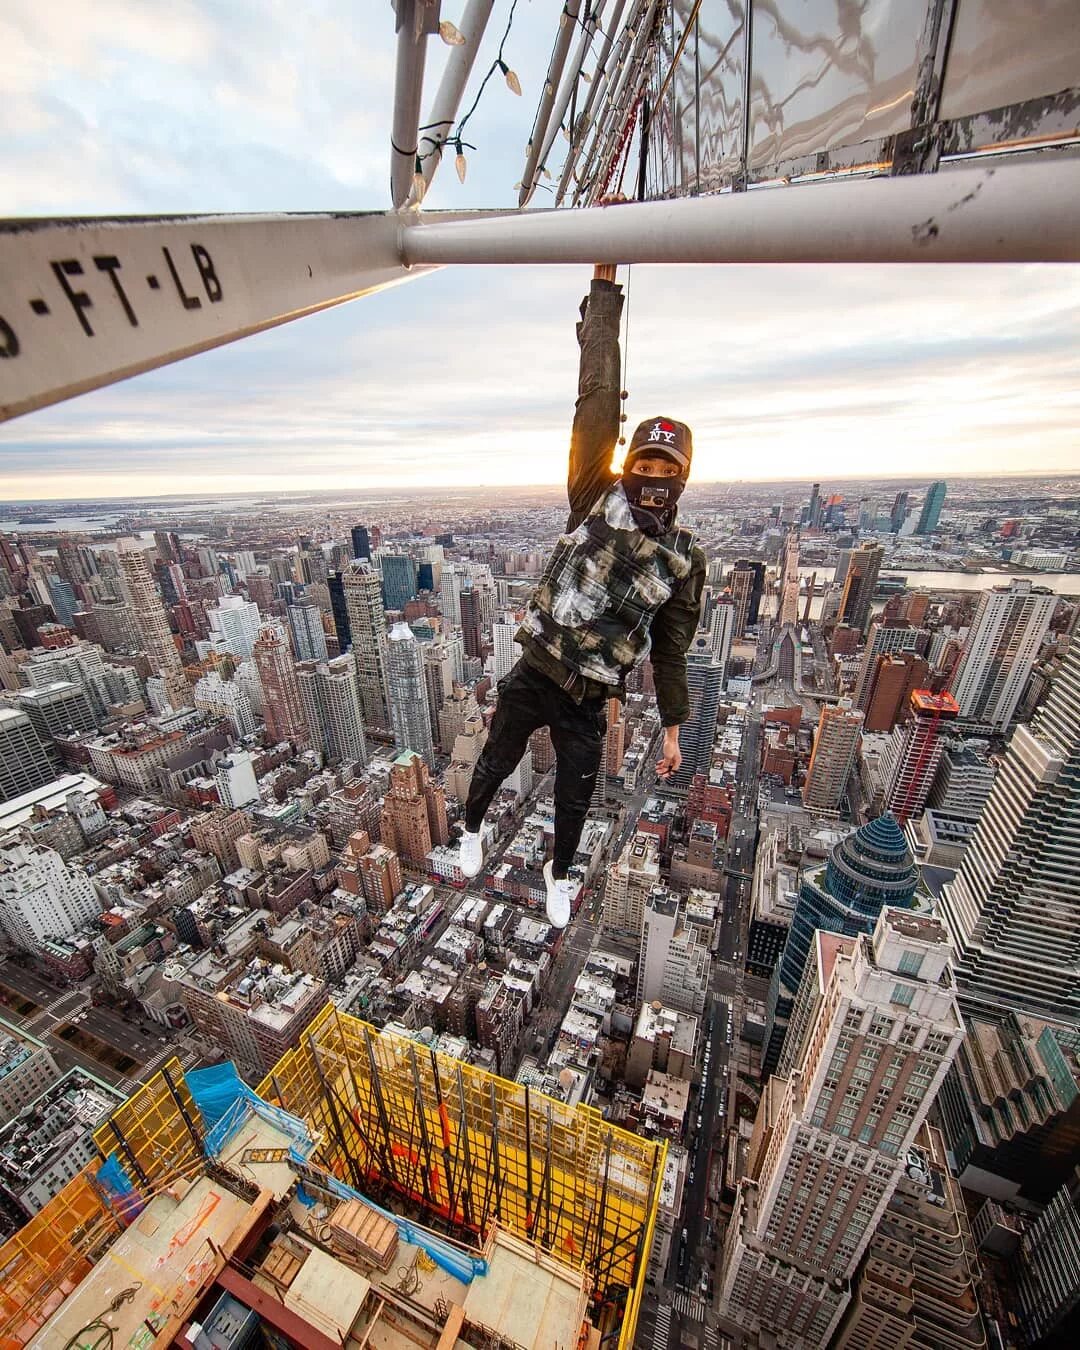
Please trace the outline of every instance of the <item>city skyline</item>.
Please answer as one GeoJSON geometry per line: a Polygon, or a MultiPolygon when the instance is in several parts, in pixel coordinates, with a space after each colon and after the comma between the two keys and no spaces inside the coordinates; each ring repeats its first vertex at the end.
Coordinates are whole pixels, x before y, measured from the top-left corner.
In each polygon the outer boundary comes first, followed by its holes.
{"type": "MultiPolygon", "coordinates": [[[[243,488],[528,485],[561,480],[575,389],[574,323],[589,268],[454,268],[13,422],[0,433],[0,496],[23,499],[175,492],[196,481],[222,493],[243,488]]],[[[1049,266],[636,267],[630,285],[627,413],[631,424],[660,410],[677,414],[695,428],[697,482],[736,480],[751,462],[770,477],[834,478],[864,472],[868,456],[932,478],[995,469],[1061,471],[1075,463],[1080,280],[1073,269],[1049,266]]],[[[329,5],[315,24],[283,12],[218,14],[196,2],[154,24],[132,4],[114,0],[108,25],[98,12],[42,13],[27,3],[14,4],[0,21],[14,113],[0,172],[9,214],[31,216],[208,211],[386,209],[393,26],[364,23],[342,4],[329,5]]],[[[464,186],[444,167],[429,195],[433,209],[510,206],[551,37],[550,16],[519,7],[506,51],[524,87],[521,101],[493,80],[469,125],[475,141],[464,186]]],[[[435,43],[428,73],[432,89],[447,49],[435,43]]],[[[500,26],[485,40],[477,70],[492,57],[500,26]]]]}

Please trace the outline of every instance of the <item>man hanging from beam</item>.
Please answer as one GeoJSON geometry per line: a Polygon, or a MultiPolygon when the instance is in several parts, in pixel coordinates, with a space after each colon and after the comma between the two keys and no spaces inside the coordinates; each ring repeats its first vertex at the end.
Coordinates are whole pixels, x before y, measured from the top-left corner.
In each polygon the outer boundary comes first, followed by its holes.
{"type": "Polygon", "coordinates": [[[564,929],[580,887],[568,875],[583,828],[603,754],[609,698],[624,699],[627,674],[648,657],[652,661],[657,701],[664,730],[657,772],[666,779],[680,768],[679,726],[690,716],[685,657],[698,625],[707,562],[691,530],[676,526],[677,503],[689,475],[693,439],[688,425],[665,416],[650,417],[635,429],[620,473],[610,468],[619,433],[621,363],[618,337],[623,298],[613,265],[597,266],[577,327],[580,355],[578,396],[571,436],[568,479],[569,516],[516,635],[524,654],[498,686],[498,700],[488,739],[474,771],[467,802],[459,865],[465,877],[476,877],[483,865],[482,821],[494,795],[522,758],[532,731],[549,726],[556,757],[554,855],[544,868],[549,923],[564,929]]]}

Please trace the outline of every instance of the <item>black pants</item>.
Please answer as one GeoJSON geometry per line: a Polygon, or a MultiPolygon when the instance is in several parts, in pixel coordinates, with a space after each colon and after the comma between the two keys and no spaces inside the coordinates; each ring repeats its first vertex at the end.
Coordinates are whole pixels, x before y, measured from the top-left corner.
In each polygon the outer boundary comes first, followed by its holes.
{"type": "Polygon", "coordinates": [[[548,725],[556,757],[554,847],[553,871],[557,878],[566,875],[580,839],[602,758],[606,728],[606,700],[603,696],[577,701],[521,658],[498,686],[498,701],[489,736],[474,771],[466,804],[465,823],[470,832],[478,831],[488,807],[505,778],[511,774],[523,756],[532,731],[548,725]]]}

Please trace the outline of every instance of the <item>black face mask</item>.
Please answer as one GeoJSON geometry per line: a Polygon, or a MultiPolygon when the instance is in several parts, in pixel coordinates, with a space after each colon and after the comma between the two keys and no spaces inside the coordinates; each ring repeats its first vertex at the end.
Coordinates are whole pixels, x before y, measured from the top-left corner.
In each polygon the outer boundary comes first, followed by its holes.
{"type": "Polygon", "coordinates": [[[638,474],[631,469],[622,474],[622,482],[635,524],[646,534],[654,537],[667,533],[673,526],[676,514],[678,500],[685,487],[685,481],[678,477],[662,478],[638,474]]]}

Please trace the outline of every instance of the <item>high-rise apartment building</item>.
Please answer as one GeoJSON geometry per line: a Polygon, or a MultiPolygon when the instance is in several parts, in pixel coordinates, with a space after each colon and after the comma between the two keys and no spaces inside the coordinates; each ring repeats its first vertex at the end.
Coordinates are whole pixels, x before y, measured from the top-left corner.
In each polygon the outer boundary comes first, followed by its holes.
{"type": "MultiPolygon", "coordinates": [[[[425,689],[433,732],[440,727],[439,716],[447,700],[451,697],[455,677],[453,671],[453,654],[449,643],[441,639],[422,645],[421,651],[424,669],[425,689]]],[[[447,752],[451,748],[442,743],[440,733],[440,743],[447,752]]]]}
{"type": "Polygon", "coordinates": [[[715,653],[711,635],[699,631],[695,636],[687,653],[686,664],[690,711],[688,719],[680,728],[679,737],[682,762],[678,771],[668,779],[671,786],[683,790],[688,788],[695,774],[709,772],[716,733],[718,711],[724,683],[724,671],[715,653]]]}
{"type": "Polygon", "coordinates": [[[836,705],[823,704],[815,734],[803,796],[806,809],[825,814],[838,814],[855,761],[864,719],[863,713],[852,708],[851,699],[840,699],[836,705]]]}
{"type": "Polygon", "coordinates": [[[638,965],[637,1004],[657,1002],[681,1012],[702,1015],[708,996],[712,965],[710,951],[711,928],[690,922],[678,895],[662,887],[655,887],[644,898],[638,965]]]}
{"type": "Polygon", "coordinates": [[[25,951],[34,952],[43,939],[67,937],[102,911],[94,887],[86,873],[76,865],[67,863],[56,850],[9,836],[9,842],[0,846],[0,929],[11,943],[25,951]]]}
{"type": "Polygon", "coordinates": [[[345,595],[343,573],[338,570],[328,575],[327,585],[332,615],[340,653],[347,652],[351,642],[351,634],[348,607],[345,595]]]}
{"type": "Polygon", "coordinates": [[[870,934],[852,938],[819,931],[799,989],[792,1033],[800,1043],[789,1077],[770,1080],[759,1106],[747,1164],[725,1240],[719,1295],[720,1313],[750,1333],[771,1335],[788,1350],[811,1350],[828,1344],[851,1297],[850,1282],[889,1205],[907,1165],[907,1156],[964,1035],[950,968],[950,946],[938,921],[886,908],[870,934]]]}
{"type": "Polygon", "coordinates": [[[942,736],[951,720],[959,715],[958,705],[949,693],[935,694],[925,689],[915,689],[910,696],[911,718],[903,725],[895,728],[887,745],[884,758],[885,785],[884,809],[893,814],[901,828],[911,819],[923,811],[940,762],[944,746],[942,736]]]}
{"type": "Polygon", "coordinates": [[[1033,587],[1029,580],[1014,579],[1008,585],[983,592],[951,684],[963,718],[1002,731],[1009,726],[1049,628],[1058,597],[1044,587],[1033,587]]]}
{"type": "Polygon", "coordinates": [[[118,554],[118,560],[122,579],[135,622],[142,648],[148,658],[152,673],[181,672],[182,663],[170,629],[164,608],[145,554],[142,550],[135,548],[118,554]]]}
{"type": "Polygon", "coordinates": [[[294,650],[297,660],[326,660],[328,656],[326,637],[322,622],[322,611],[315,605],[305,601],[287,606],[286,612],[294,650]]]}
{"type": "Polygon", "coordinates": [[[911,851],[895,820],[887,814],[860,827],[832,848],[824,871],[817,867],[806,870],[801,879],[796,905],[781,956],[773,973],[767,1000],[767,1021],[762,1060],[763,1077],[775,1071],[787,1073],[798,1045],[788,1040],[788,1024],[794,1000],[812,950],[815,930],[823,930],[851,936],[871,931],[883,907],[908,908],[914,898],[918,876],[911,851]]]}
{"type": "Polygon", "coordinates": [[[900,531],[907,517],[909,509],[909,495],[907,491],[899,491],[895,496],[890,512],[890,531],[895,534],[900,531]]]}
{"type": "Polygon", "coordinates": [[[216,606],[206,611],[210,629],[210,641],[214,650],[228,653],[238,660],[246,659],[250,656],[262,622],[258,606],[238,595],[223,596],[216,606]]]}
{"type": "Polygon", "coordinates": [[[820,493],[820,483],[814,483],[811,490],[807,518],[808,525],[813,529],[819,529],[822,523],[823,514],[822,505],[822,499],[820,493]]]}
{"type": "Polygon", "coordinates": [[[310,737],[295,668],[288,646],[277,629],[267,626],[260,631],[253,648],[253,657],[263,700],[263,716],[268,738],[275,743],[288,740],[305,745],[310,737]]]}
{"type": "Polygon", "coordinates": [[[939,480],[931,483],[927,490],[922,506],[919,519],[915,531],[916,535],[930,535],[937,529],[946,495],[947,483],[939,480]]]}
{"type": "Polygon", "coordinates": [[[915,690],[926,686],[930,671],[925,659],[910,650],[878,657],[870,694],[865,705],[864,733],[889,733],[909,714],[911,695],[915,690]]]}
{"type": "Polygon", "coordinates": [[[1067,1182],[1060,1187],[1042,1213],[1023,1233],[1013,1266],[1019,1297],[1018,1315],[1025,1346],[1063,1346],[1074,1343],[1080,1294],[1080,1164],[1076,1164],[1067,1182]]]}
{"type": "Polygon", "coordinates": [[[928,800],[928,805],[934,810],[950,816],[959,816],[969,820],[978,820],[992,788],[995,776],[995,766],[987,756],[988,743],[984,741],[947,742],[944,747],[939,766],[928,800]]]}
{"type": "Polygon", "coordinates": [[[367,763],[367,749],[356,667],[351,653],[323,662],[307,662],[296,665],[296,675],[302,704],[312,744],[331,763],[367,763]]]}
{"type": "Polygon", "coordinates": [[[644,921],[645,904],[650,894],[661,885],[657,838],[653,834],[635,833],[606,875],[600,927],[602,932],[626,937],[640,944],[644,921]]]}
{"type": "Polygon", "coordinates": [[[395,759],[390,774],[390,786],[384,799],[380,825],[381,842],[404,859],[415,864],[423,864],[434,845],[447,844],[449,837],[443,788],[431,780],[427,766],[418,753],[406,750],[395,759]]]}
{"type": "Polygon", "coordinates": [[[837,621],[854,626],[865,634],[869,623],[873,600],[884,552],[882,545],[866,541],[850,553],[837,621]]]}
{"type": "Polygon", "coordinates": [[[236,736],[242,738],[254,735],[256,730],[256,719],[249,697],[242,687],[233,680],[223,680],[219,671],[214,670],[199,678],[194,688],[194,706],[198,709],[208,711],[228,719],[236,736]]]}
{"type": "Polygon", "coordinates": [[[0,802],[12,799],[55,780],[56,771],[47,749],[26,713],[16,708],[0,707],[0,802]]]}
{"type": "Polygon", "coordinates": [[[709,617],[708,628],[713,654],[721,670],[721,682],[726,681],[735,626],[735,606],[730,594],[725,592],[714,597],[709,617]]]}
{"type": "Polygon", "coordinates": [[[390,730],[386,671],[387,637],[386,616],[383,608],[381,582],[377,572],[363,564],[354,563],[342,574],[342,583],[348,614],[353,655],[356,663],[356,674],[364,720],[367,725],[384,730],[390,730]]]}
{"type": "Polygon", "coordinates": [[[380,559],[383,606],[386,610],[403,611],[406,603],[417,596],[417,563],[412,557],[402,554],[383,554],[380,559]]]}
{"type": "Polygon", "coordinates": [[[881,658],[886,655],[918,651],[920,643],[925,641],[925,635],[906,621],[897,620],[889,621],[883,619],[872,623],[852,695],[855,706],[865,711],[872,699],[881,658]]]}
{"type": "Polygon", "coordinates": [[[522,652],[520,644],[515,641],[515,634],[519,626],[513,615],[502,615],[492,627],[493,645],[494,675],[496,683],[509,674],[522,652]]]}
{"type": "Polygon", "coordinates": [[[387,666],[391,723],[398,752],[414,751],[422,757],[430,770],[435,768],[432,728],[427,698],[421,647],[408,623],[398,622],[391,628],[388,639],[387,666]]]}
{"type": "Polygon", "coordinates": [[[956,878],[945,886],[939,908],[957,952],[957,977],[962,991],[977,999],[1025,1009],[1052,1018],[1080,1019],[1080,867],[1077,860],[1080,837],[1080,638],[1074,636],[1045,702],[1030,725],[1017,725],[956,878]]]}

